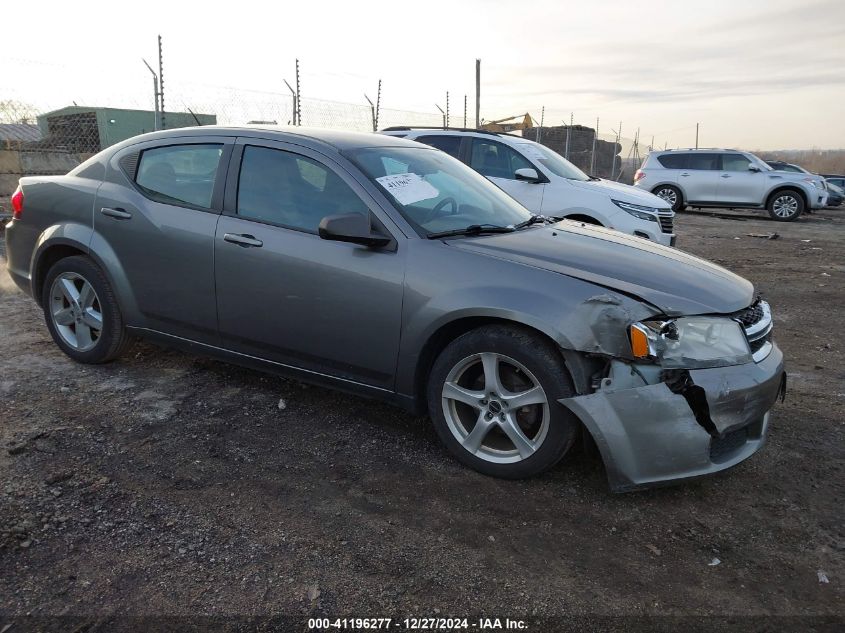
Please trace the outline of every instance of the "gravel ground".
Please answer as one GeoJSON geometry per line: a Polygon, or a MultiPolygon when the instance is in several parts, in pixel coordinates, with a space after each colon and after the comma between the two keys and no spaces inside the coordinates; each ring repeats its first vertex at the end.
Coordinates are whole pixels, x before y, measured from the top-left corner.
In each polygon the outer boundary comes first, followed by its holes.
{"type": "Polygon", "coordinates": [[[81,366],[67,359],[51,341],[37,306],[0,273],[0,616],[72,615],[95,619],[114,613],[129,615],[459,616],[708,615],[844,616],[845,580],[843,514],[843,427],[845,423],[845,341],[833,326],[845,311],[845,210],[826,210],[785,225],[746,212],[728,220],[699,212],[678,215],[679,247],[717,262],[751,279],[774,307],[777,340],[787,355],[790,389],[785,403],[775,407],[769,443],[761,453],[726,474],[685,485],[622,495],[609,494],[599,458],[578,453],[541,478],[514,482],[487,478],[459,466],[442,450],[429,423],[383,404],[144,344],[110,366],[81,366]]]}

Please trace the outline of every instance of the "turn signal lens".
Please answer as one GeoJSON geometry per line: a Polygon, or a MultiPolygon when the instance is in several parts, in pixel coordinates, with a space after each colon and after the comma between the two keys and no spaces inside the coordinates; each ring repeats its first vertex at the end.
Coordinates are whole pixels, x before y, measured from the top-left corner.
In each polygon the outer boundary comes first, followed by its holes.
{"type": "Polygon", "coordinates": [[[649,356],[649,345],[646,333],[641,329],[633,325],[630,329],[630,335],[632,351],[633,355],[638,358],[643,358],[649,356]]]}

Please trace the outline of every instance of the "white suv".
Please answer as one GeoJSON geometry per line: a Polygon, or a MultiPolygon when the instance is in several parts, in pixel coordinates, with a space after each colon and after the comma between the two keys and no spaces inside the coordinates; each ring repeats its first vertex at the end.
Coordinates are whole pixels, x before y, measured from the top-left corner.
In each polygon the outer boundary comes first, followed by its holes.
{"type": "Polygon", "coordinates": [[[674,245],[673,219],[674,213],[666,201],[630,186],[589,176],[549,148],[519,136],[484,131],[422,128],[393,127],[382,130],[382,134],[402,137],[430,145],[455,157],[485,176],[533,213],[579,221],[611,228],[665,245],[674,245]]]}
{"type": "Polygon", "coordinates": [[[775,170],[754,154],[735,150],[712,149],[658,151],[649,153],[635,176],[635,186],[651,192],[668,201],[676,212],[684,207],[766,208],[773,219],[780,221],[796,220],[804,210],[826,207],[828,195],[819,177],[808,174],[775,170]]]}

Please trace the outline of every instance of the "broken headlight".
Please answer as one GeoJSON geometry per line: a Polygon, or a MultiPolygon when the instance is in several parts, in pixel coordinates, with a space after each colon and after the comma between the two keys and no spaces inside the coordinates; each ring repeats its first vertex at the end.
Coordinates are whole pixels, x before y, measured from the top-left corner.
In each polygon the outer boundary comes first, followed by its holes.
{"type": "Polygon", "coordinates": [[[734,320],[724,317],[686,317],[665,321],[646,321],[633,324],[630,328],[630,336],[633,355],[639,358],[650,358],[657,361],[665,368],[684,368],[689,369],[717,367],[744,364],[752,361],[751,351],[741,325],[734,320]]]}

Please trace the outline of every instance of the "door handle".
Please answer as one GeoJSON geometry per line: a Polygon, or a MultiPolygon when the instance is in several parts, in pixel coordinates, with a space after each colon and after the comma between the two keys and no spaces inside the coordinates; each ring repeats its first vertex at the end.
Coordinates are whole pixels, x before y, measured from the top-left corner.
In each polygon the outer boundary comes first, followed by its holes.
{"type": "Polygon", "coordinates": [[[680,176],[685,177],[687,177],[691,174],[687,173],[681,173],[680,176]]]}
{"type": "Polygon", "coordinates": [[[226,241],[244,247],[263,247],[263,242],[251,235],[245,234],[237,234],[225,233],[223,239],[226,241]]]}
{"type": "Polygon", "coordinates": [[[130,219],[132,216],[132,214],[121,208],[114,208],[104,207],[100,209],[103,215],[117,219],[130,219]]]}
{"type": "Polygon", "coordinates": [[[732,177],[728,174],[723,174],[722,173],[721,178],[729,178],[732,177]]]}

